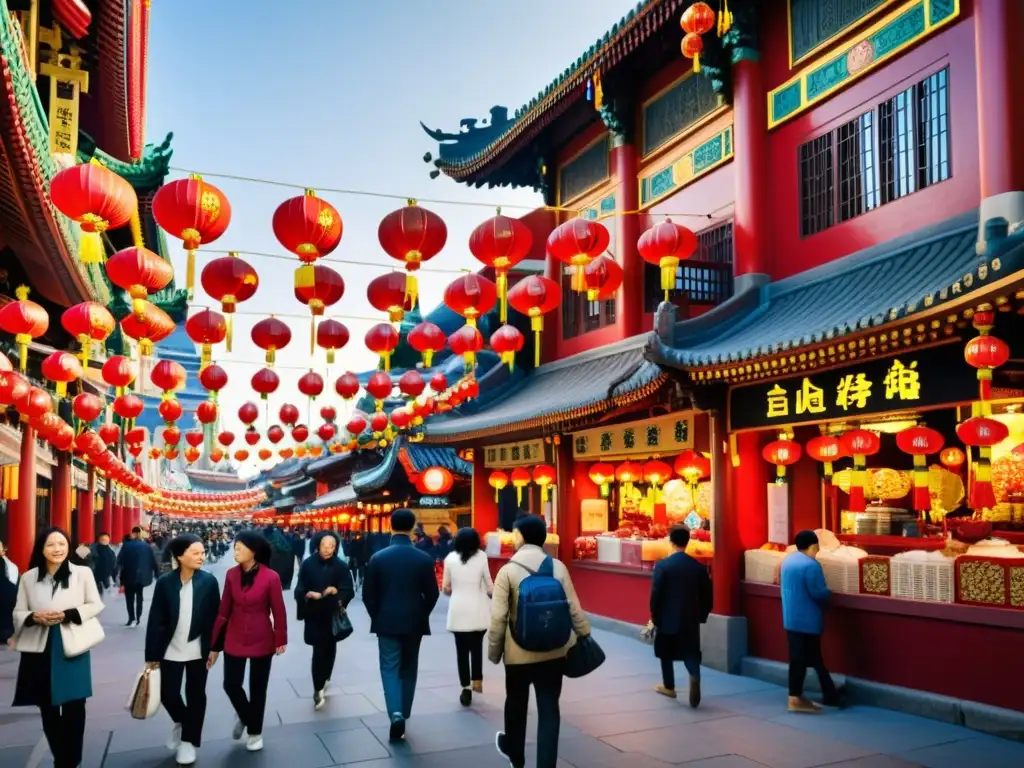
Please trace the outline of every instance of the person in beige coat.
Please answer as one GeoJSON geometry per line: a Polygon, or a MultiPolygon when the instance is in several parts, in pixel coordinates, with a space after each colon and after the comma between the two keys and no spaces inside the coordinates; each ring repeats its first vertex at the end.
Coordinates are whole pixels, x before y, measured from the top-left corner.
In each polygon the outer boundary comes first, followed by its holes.
{"type": "Polygon", "coordinates": [[[546,522],[537,515],[528,515],[515,520],[514,529],[517,551],[510,561],[500,569],[494,582],[491,619],[488,635],[488,658],[496,664],[504,660],[506,671],[506,699],[504,711],[505,730],[496,734],[496,748],[514,768],[524,768],[527,714],[530,686],[534,687],[538,712],[537,768],[556,768],[560,722],[559,699],[561,694],[565,657],[578,638],[590,635],[591,628],[578,600],[567,568],[561,561],[553,560],[554,577],[561,583],[567,599],[574,632],[563,647],[547,652],[534,652],[523,649],[515,641],[510,623],[517,614],[519,585],[521,581],[540,568],[549,556],[542,550],[547,534],[546,522]]]}

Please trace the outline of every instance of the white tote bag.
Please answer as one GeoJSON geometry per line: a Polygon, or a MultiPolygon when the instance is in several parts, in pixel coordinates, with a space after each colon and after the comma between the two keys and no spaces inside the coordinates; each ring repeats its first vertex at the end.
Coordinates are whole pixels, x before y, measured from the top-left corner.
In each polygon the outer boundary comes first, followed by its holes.
{"type": "Polygon", "coordinates": [[[128,700],[126,704],[126,708],[133,719],[143,720],[151,718],[156,715],[160,707],[161,676],[159,668],[151,669],[147,666],[137,675],[128,700]]]}
{"type": "Polygon", "coordinates": [[[61,638],[65,657],[70,659],[81,655],[95,647],[104,640],[105,634],[100,622],[95,616],[79,624],[69,623],[60,626],[61,638]]]}

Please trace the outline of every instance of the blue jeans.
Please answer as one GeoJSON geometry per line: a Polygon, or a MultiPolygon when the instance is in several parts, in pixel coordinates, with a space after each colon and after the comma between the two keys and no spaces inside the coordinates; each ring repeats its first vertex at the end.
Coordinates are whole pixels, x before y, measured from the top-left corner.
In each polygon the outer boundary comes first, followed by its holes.
{"type": "Polygon", "coordinates": [[[382,684],[388,715],[394,720],[400,715],[404,720],[410,717],[416,687],[418,667],[418,657],[422,635],[378,635],[379,662],[382,684]]]}

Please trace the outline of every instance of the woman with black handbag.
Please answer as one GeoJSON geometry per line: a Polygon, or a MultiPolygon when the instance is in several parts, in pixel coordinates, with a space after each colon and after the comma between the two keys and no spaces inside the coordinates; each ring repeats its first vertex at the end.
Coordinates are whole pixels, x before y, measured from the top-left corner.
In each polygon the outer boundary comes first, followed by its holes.
{"type": "Polygon", "coordinates": [[[345,609],[354,596],[354,588],[349,568],[338,556],[340,540],[334,531],[322,531],[313,538],[310,549],[311,554],[301,565],[295,591],[298,618],[304,622],[304,642],[312,647],[312,674],[315,709],[320,710],[325,702],[325,690],[331,677],[336,659],[337,643],[349,636],[353,630],[345,609]]]}

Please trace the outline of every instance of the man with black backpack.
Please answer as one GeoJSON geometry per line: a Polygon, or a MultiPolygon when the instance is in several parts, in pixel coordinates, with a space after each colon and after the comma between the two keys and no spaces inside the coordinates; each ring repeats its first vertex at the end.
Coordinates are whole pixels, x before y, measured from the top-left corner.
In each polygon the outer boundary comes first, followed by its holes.
{"type": "Polygon", "coordinates": [[[590,625],[580,605],[567,569],[564,564],[546,554],[543,549],[547,534],[546,522],[536,514],[517,518],[513,526],[518,551],[499,571],[494,582],[491,623],[488,635],[488,656],[495,665],[504,660],[506,671],[505,729],[496,735],[496,747],[513,768],[525,768],[526,729],[530,687],[534,687],[538,713],[537,768],[556,768],[560,722],[559,703],[566,657],[577,638],[590,635],[590,625]]]}

